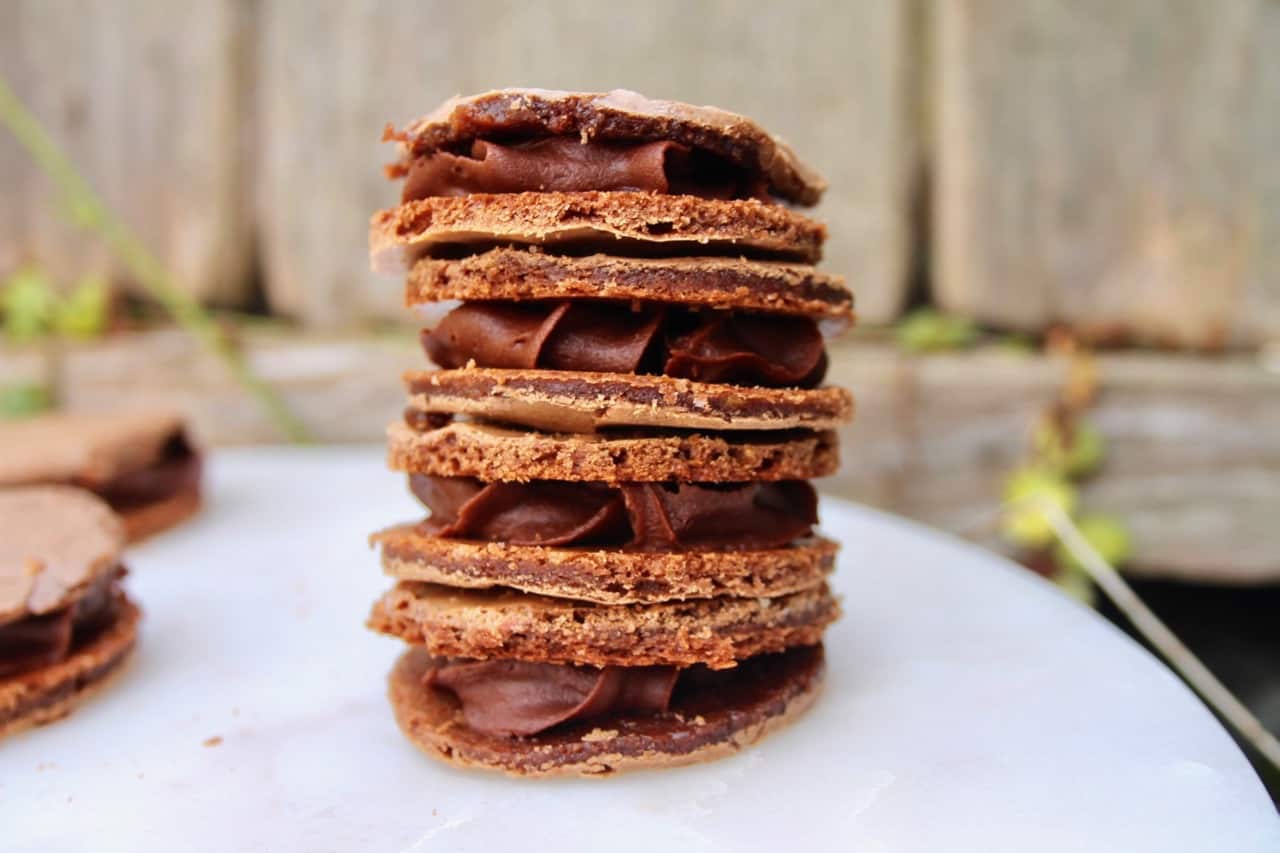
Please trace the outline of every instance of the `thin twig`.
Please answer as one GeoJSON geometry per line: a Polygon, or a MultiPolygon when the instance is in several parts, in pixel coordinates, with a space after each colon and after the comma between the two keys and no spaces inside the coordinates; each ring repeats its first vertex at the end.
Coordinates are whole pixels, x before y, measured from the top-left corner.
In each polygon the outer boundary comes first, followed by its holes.
{"type": "Polygon", "coordinates": [[[236,380],[255,397],[286,436],[293,442],[310,442],[308,430],[276,392],[253,371],[242,354],[228,339],[213,317],[196,301],[178,287],[163,266],[125,224],[115,217],[36,119],[18,98],[4,78],[0,75],[0,121],[28,152],[61,193],[68,209],[79,226],[100,236],[130,272],[169,313],[179,325],[193,335],[227,365],[236,380]]]}
{"type": "Polygon", "coordinates": [[[1084,539],[1075,523],[1060,508],[1047,501],[1040,501],[1042,509],[1060,540],[1109,598],[1166,661],[1202,698],[1214,710],[1257,750],[1276,770],[1280,770],[1280,743],[1261,723],[1145,604],[1115,569],[1084,539]]]}

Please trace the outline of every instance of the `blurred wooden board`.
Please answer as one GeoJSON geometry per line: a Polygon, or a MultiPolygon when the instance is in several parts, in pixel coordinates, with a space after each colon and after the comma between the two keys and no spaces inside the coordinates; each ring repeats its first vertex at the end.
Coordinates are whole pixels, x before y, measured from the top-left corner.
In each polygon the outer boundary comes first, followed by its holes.
{"type": "MultiPolygon", "coordinates": [[[[0,72],[115,213],[135,231],[193,297],[226,305],[244,300],[250,287],[251,224],[244,201],[239,150],[246,125],[243,86],[244,4],[233,0],[180,4],[143,0],[53,0],[8,0],[0,6],[0,72]]],[[[98,237],[86,235],[72,224],[53,187],[9,133],[0,133],[0,274],[26,262],[38,262],[64,282],[87,273],[118,275],[122,270],[98,237]]]]}
{"type": "Polygon", "coordinates": [[[909,241],[909,201],[919,156],[911,4],[879,0],[834,5],[814,0],[744,8],[731,2],[686,3],[670,0],[629,6],[586,2],[395,2],[369,6],[332,0],[305,3],[263,3],[258,11],[257,201],[270,306],[314,326],[336,328],[371,319],[403,320],[400,281],[372,276],[366,258],[366,224],[374,210],[394,204],[398,193],[380,172],[395,150],[378,142],[385,122],[403,125],[454,94],[511,86],[597,90],[632,88],[651,96],[711,104],[750,115],[787,139],[827,177],[832,189],[816,214],[832,227],[825,268],[847,275],[858,294],[858,311],[865,321],[886,321],[895,316],[904,300],[909,241]]]}
{"type": "Polygon", "coordinates": [[[1035,330],[1060,321],[1097,337],[1189,347],[1249,345],[1280,337],[1280,157],[1280,6],[1271,0],[1236,0],[1232,2],[1061,0],[1021,3],[958,0],[932,6],[936,53],[934,99],[936,174],[933,264],[936,295],[946,308],[999,326],[1035,330]]]}
{"type": "MultiPolygon", "coordinates": [[[[1083,493],[1087,507],[1117,514],[1135,530],[1137,573],[1227,583],[1280,582],[1280,374],[1249,358],[1113,354],[1099,357],[1101,397],[1091,416],[1106,436],[1109,460],[1083,493]]],[[[1028,431],[1046,404],[1056,398],[1064,376],[1064,364],[1048,357],[992,349],[926,356],[911,356],[886,343],[854,341],[834,347],[830,381],[853,388],[858,404],[857,421],[844,433],[842,473],[821,483],[829,491],[961,533],[987,533],[1005,477],[1023,459],[1028,431]]],[[[64,404],[78,410],[155,406],[175,407],[190,414],[202,439],[219,445],[281,441],[281,436],[251,398],[231,380],[225,369],[181,333],[169,331],[123,337],[67,350],[62,368],[64,404]]],[[[385,425],[402,411],[401,371],[425,363],[411,336],[303,337],[267,330],[247,330],[242,342],[256,371],[278,388],[320,441],[380,441],[385,425]]],[[[40,361],[31,354],[0,351],[0,384],[39,377],[40,361]]]]}

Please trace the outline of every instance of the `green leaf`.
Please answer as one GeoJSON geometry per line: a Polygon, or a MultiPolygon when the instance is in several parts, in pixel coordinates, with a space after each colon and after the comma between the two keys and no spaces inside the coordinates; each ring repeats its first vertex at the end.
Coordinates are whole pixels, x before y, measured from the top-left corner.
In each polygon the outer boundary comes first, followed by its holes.
{"type": "Polygon", "coordinates": [[[30,342],[48,333],[56,307],[57,301],[55,290],[45,272],[33,267],[24,267],[15,272],[6,280],[0,293],[0,310],[3,314],[3,323],[6,336],[11,340],[19,343],[30,342]]]}
{"type": "Polygon", "coordinates": [[[105,329],[108,321],[110,290],[105,281],[97,277],[86,277],[58,307],[55,317],[55,326],[60,333],[72,339],[88,340],[100,337],[105,329]]]}
{"type": "Polygon", "coordinates": [[[922,308],[911,313],[900,322],[896,329],[897,341],[906,349],[917,352],[939,351],[961,349],[970,345],[977,339],[978,330],[975,324],[969,319],[953,315],[949,315],[927,308],[922,308]]]}
{"type": "MultiPolygon", "coordinates": [[[[1132,539],[1128,527],[1119,519],[1108,515],[1095,513],[1084,515],[1076,521],[1080,534],[1108,564],[1114,567],[1121,566],[1132,557],[1132,539]]],[[[1054,562],[1065,571],[1083,571],[1083,567],[1072,552],[1060,541],[1054,549],[1054,562]]]]}
{"type": "Polygon", "coordinates": [[[48,390],[44,386],[37,384],[0,385],[0,419],[15,419],[34,415],[49,409],[52,403],[48,390]]]}
{"type": "Polygon", "coordinates": [[[1039,463],[1072,478],[1083,478],[1095,472],[1106,458],[1105,437],[1090,421],[1080,418],[1070,428],[1064,429],[1054,417],[1050,416],[1039,421],[1032,435],[1032,447],[1039,463]]]}
{"type": "Polygon", "coordinates": [[[1026,467],[1014,471],[1006,480],[1003,496],[1007,506],[1002,518],[1001,526],[1003,535],[1012,542],[1027,548],[1042,548],[1054,543],[1055,533],[1045,509],[1046,504],[1055,506],[1068,516],[1074,512],[1079,498],[1074,487],[1057,472],[1039,467],[1026,467]]]}

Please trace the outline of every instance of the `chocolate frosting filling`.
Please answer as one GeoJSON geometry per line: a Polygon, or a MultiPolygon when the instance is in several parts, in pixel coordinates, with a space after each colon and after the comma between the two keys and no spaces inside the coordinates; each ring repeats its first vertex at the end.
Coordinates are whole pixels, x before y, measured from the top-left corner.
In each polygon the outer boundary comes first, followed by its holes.
{"type": "Polygon", "coordinates": [[[679,672],[675,667],[591,667],[504,660],[447,663],[428,672],[425,684],[446,689],[458,697],[467,726],[481,732],[505,735],[532,735],[562,723],[618,712],[660,713],[667,710],[679,672]]]}
{"type": "Polygon", "coordinates": [[[442,368],[459,368],[471,363],[481,367],[658,374],[707,382],[774,387],[815,387],[822,381],[828,365],[822,335],[811,317],[694,310],[684,307],[647,304],[638,305],[601,301],[535,301],[531,302],[467,302],[448,313],[434,329],[422,332],[422,344],[428,356],[442,368]]]}
{"type": "Polygon", "coordinates": [[[0,627],[0,678],[55,664],[65,659],[71,651],[75,641],[90,635],[104,627],[113,610],[115,584],[123,574],[123,568],[101,576],[76,603],[47,614],[31,615],[0,627]]]}
{"type": "Polygon", "coordinates": [[[452,478],[411,474],[410,489],[432,513],[425,528],[442,537],[546,546],[605,545],[640,550],[742,550],[779,548],[809,534],[817,519],[817,498],[812,486],[803,481],[703,485],[654,483],[610,484],[537,481],[522,483],[485,483],[469,478],[452,478]]]}
{"type": "Polygon", "coordinates": [[[166,443],[157,459],[149,465],[132,471],[122,472],[107,482],[90,486],[91,490],[118,511],[125,511],[167,499],[183,491],[198,488],[201,472],[201,460],[182,433],[178,433],[166,443]]]}
{"type": "Polygon", "coordinates": [[[707,153],[670,141],[631,143],[583,141],[576,137],[558,136],[504,144],[476,139],[465,154],[440,151],[414,158],[407,166],[393,167],[392,176],[404,175],[403,202],[435,196],[462,196],[478,193],[629,191],[692,195],[714,199],[756,198],[770,202],[766,181],[707,153]]]}

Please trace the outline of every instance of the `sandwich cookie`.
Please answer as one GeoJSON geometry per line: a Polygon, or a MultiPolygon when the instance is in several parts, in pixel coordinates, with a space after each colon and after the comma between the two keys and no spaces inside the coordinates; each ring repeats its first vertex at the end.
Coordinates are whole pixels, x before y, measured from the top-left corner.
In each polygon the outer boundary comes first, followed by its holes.
{"type": "Polygon", "coordinates": [[[429,519],[417,525],[399,525],[372,537],[381,546],[384,568],[395,577],[474,589],[505,587],[551,596],[608,604],[641,603],[723,596],[774,597],[816,587],[833,567],[836,545],[813,534],[818,500],[811,486],[802,480],[707,484],[574,482],[553,480],[483,482],[472,478],[412,474],[409,487],[430,512],[429,519]]]}
{"type": "Polygon", "coordinates": [[[134,647],[139,612],[122,591],[119,581],[125,575],[119,559],[126,535],[119,520],[102,500],[84,491],[63,485],[0,489],[0,737],[62,718],[99,690],[123,667],[134,647]]]}
{"type": "Polygon", "coordinates": [[[517,776],[600,775],[635,768],[660,768],[710,760],[735,753],[791,722],[815,702],[823,680],[822,646],[806,646],[750,659],[729,670],[712,672],[694,668],[677,673],[649,670],[637,688],[627,689],[626,676],[611,670],[500,662],[448,661],[418,646],[402,654],[390,677],[389,696],[397,722],[408,738],[429,755],[461,766],[498,770],[517,776]]]}
{"type": "Polygon", "coordinates": [[[779,198],[799,204],[815,204],[826,186],[790,149],[746,118],[715,109],[651,100],[625,90],[599,94],[508,89],[452,102],[400,132],[389,130],[385,138],[400,142],[400,159],[387,170],[390,178],[403,179],[401,206],[374,215],[369,236],[374,269],[397,272],[421,256],[481,251],[500,244],[551,246],[579,253],[596,250],[615,255],[729,254],[816,262],[826,230],[819,224],[772,202],[779,198]]]}
{"type": "MultiPolygon", "coordinates": [[[[579,187],[580,171],[564,168],[566,163],[592,163],[599,173],[615,162],[619,151],[627,153],[636,165],[629,173],[615,172],[623,186],[643,185],[651,191],[671,191],[657,182],[675,180],[693,184],[689,160],[702,158],[705,172],[719,181],[702,180],[703,193],[713,187],[723,192],[733,176],[751,175],[753,182],[739,181],[753,192],[764,192],[804,206],[817,203],[827,186],[821,176],[801,162],[789,146],[748,118],[717,108],[649,98],[629,90],[589,93],[533,89],[506,89],[451,99],[401,131],[388,130],[384,138],[400,141],[403,159],[390,170],[393,177],[422,178],[439,174],[452,184],[486,174],[467,161],[493,158],[506,167],[499,174],[517,174],[532,161],[556,166],[537,176],[541,184],[528,189],[579,187]],[[536,146],[556,137],[580,142],[579,148],[538,152],[536,146]],[[473,156],[477,140],[524,141],[524,147],[508,145],[473,156]],[[434,155],[451,155],[433,163],[434,155]]],[[[592,187],[601,188],[597,175],[592,187]]]]}
{"type": "Polygon", "coordinates": [[[194,514],[200,506],[201,458],[179,417],[160,413],[72,414],[56,413],[10,422],[0,422],[0,486],[43,484],[70,484],[90,490],[106,501],[122,519],[130,540],[136,541],[180,523],[194,514]]]}

